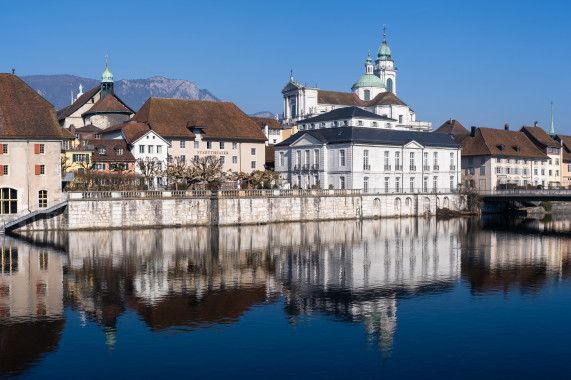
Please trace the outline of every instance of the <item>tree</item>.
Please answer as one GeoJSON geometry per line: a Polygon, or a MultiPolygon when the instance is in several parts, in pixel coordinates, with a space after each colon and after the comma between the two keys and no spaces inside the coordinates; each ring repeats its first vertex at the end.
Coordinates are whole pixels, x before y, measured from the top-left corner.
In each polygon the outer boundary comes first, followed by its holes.
{"type": "Polygon", "coordinates": [[[147,185],[154,183],[154,178],[162,174],[162,163],[155,157],[146,157],[137,159],[135,165],[137,170],[143,177],[147,185]]]}
{"type": "Polygon", "coordinates": [[[189,179],[191,183],[206,182],[211,188],[213,184],[218,184],[226,179],[226,175],[222,170],[223,164],[220,158],[216,156],[208,156],[204,157],[195,157],[192,161],[189,172],[189,179]]]}
{"type": "Polygon", "coordinates": [[[187,182],[189,175],[189,168],[185,161],[183,161],[178,157],[171,157],[167,160],[166,167],[163,174],[167,177],[167,182],[175,184],[175,189],[178,190],[180,185],[187,182]]]}

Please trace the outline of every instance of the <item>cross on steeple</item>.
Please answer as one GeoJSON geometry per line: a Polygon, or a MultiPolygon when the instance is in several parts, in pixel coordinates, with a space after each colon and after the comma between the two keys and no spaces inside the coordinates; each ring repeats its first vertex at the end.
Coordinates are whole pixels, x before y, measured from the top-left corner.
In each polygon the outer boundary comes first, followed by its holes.
{"type": "Polygon", "coordinates": [[[108,67],[108,54],[105,54],[105,57],[106,67],[108,67]]]}
{"type": "Polygon", "coordinates": [[[387,25],[383,24],[383,36],[386,36],[386,26],[387,25]]]}

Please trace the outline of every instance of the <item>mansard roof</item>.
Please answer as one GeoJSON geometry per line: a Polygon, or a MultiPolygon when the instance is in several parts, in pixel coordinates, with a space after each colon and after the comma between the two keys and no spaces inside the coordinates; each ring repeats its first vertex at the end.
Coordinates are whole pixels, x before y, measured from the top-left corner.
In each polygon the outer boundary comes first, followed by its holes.
{"type": "Polygon", "coordinates": [[[486,156],[491,155],[493,156],[531,158],[537,158],[546,159],[549,157],[544,153],[521,131],[512,131],[501,129],[479,128],[475,130],[475,135],[466,137],[461,143],[462,149],[462,156],[486,156]]]}
{"type": "Polygon", "coordinates": [[[133,121],[144,122],[148,123],[153,130],[163,137],[168,138],[187,138],[192,139],[196,135],[191,131],[195,128],[202,128],[202,138],[208,140],[222,140],[267,141],[266,136],[257,124],[234,104],[229,102],[181,99],[150,98],[132,118],[133,121]]]}
{"type": "Polygon", "coordinates": [[[127,145],[124,139],[98,139],[90,141],[94,147],[94,151],[92,156],[93,162],[134,162],[135,159],[132,153],[127,149],[127,145]],[[100,148],[104,148],[107,154],[100,154],[99,151],[100,148]],[[122,149],[124,154],[120,155],[118,154],[118,149],[122,149]]]}
{"type": "Polygon", "coordinates": [[[319,90],[318,93],[318,103],[323,104],[330,104],[350,106],[357,106],[361,107],[381,105],[401,105],[405,106],[407,105],[392,92],[388,91],[379,93],[376,97],[369,101],[363,101],[354,93],[319,90]]]}
{"type": "Polygon", "coordinates": [[[559,147],[560,143],[548,135],[541,127],[536,127],[524,126],[521,128],[521,132],[525,133],[529,138],[541,148],[552,147],[559,147]]]}
{"type": "Polygon", "coordinates": [[[8,74],[0,73],[0,138],[19,138],[42,139],[62,139],[64,136],[63,132],[57,121],[55,109],[52,105],[17,76],[13,74],[8,74]]]}
{"type": "Polygon", "coordinates": [[[329,112],[324,113],[314,117],[299,121],[298,124],[317,122],[329,120],[347,119],[356,118],[364,118],[381,120],[386,121],[396,121],[396,119],[391,119],[386,116],[382,115],[382,116],[362,109],[358,107],[353,106],[347,107],[339,108],[329,112]]]}
{"type": "Polygon", "coordinates": [[[415,141],[424,146],[435,147],[460,148],[450,135],[430,132],[411,131],[407,131],[388,129],[380,129],[361,127],[342,127],[340,128],[329,128],[301,131],[280,143],[276,144],[275,147],[285,147],[289,146],[306,134],[311,136],[326,144],[330,144],[353,143],[369,145],[405,145],[410,142],[415,141]]]}
{"type": "Polygon", "coordinates": [[[58,112],[58,120],[60,121],[66,118],[76,111],[85,104],[87,103],[87,101],[97,94],[100,90],[100,85],[90,90],[82,95],[74,102],[71,105],[64,108],[58,112]]]}
{"type": "Polygon", "coordinates": [[[135,112],[129,107],[119,98],[113,94],[107,94],[104,98],[99,100],[87,111],[82,114],[82,116],[94,114],[99,113],[119,113],[134,114],[135,112]]]}

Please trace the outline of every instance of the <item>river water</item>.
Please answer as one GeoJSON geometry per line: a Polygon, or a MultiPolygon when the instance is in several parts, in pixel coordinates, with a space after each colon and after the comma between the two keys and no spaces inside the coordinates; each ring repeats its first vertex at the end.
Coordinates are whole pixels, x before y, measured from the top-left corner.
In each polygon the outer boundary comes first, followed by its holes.
{"type": "Polygon", "coordinates": [[[571,350],[571,218],[554,216],[538,219],[463,218],[442,220],[420,218],[265,225],[237,227],[34,233],[17,237],[1,236],[0,309],[0,377],[51,378],[117,378],[121,377],[248,378],[473,378],[569,377],[567,363],[571,350]]]}

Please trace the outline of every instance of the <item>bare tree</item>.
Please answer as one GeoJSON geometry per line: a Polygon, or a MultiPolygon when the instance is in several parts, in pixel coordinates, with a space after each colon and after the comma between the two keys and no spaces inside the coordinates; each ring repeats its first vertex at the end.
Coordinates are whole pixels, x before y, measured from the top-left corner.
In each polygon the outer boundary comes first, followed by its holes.
{"type": "Polygon", "coordinates": [[[139,172],[143,177],[147,185],[154,183],[154,179],[162,174],[162,162],[155,157],[146,157],[137,159],[135,165],[139,172]]]}
{"type": "Polygon", "coordinates": [[[189,173],[189,168],[185,161],[181,160],[178,156],[173,158],[171,157],[167,160],[166,167],[163,174],[167,177],[167,182],[175,184],[175,189],[178,190],[180,185],[188,181],[189,173]]]}
{"type": "Polygon", "coordinates": [[[190,183],[205,182],[210,187],[215,184],[218,184],[226,179],[225,173],[222,170],[223,164],[221,159],[216,156],[208,156],[204,157],[195,157],[190,167],[189,176],[190,183]]]}

